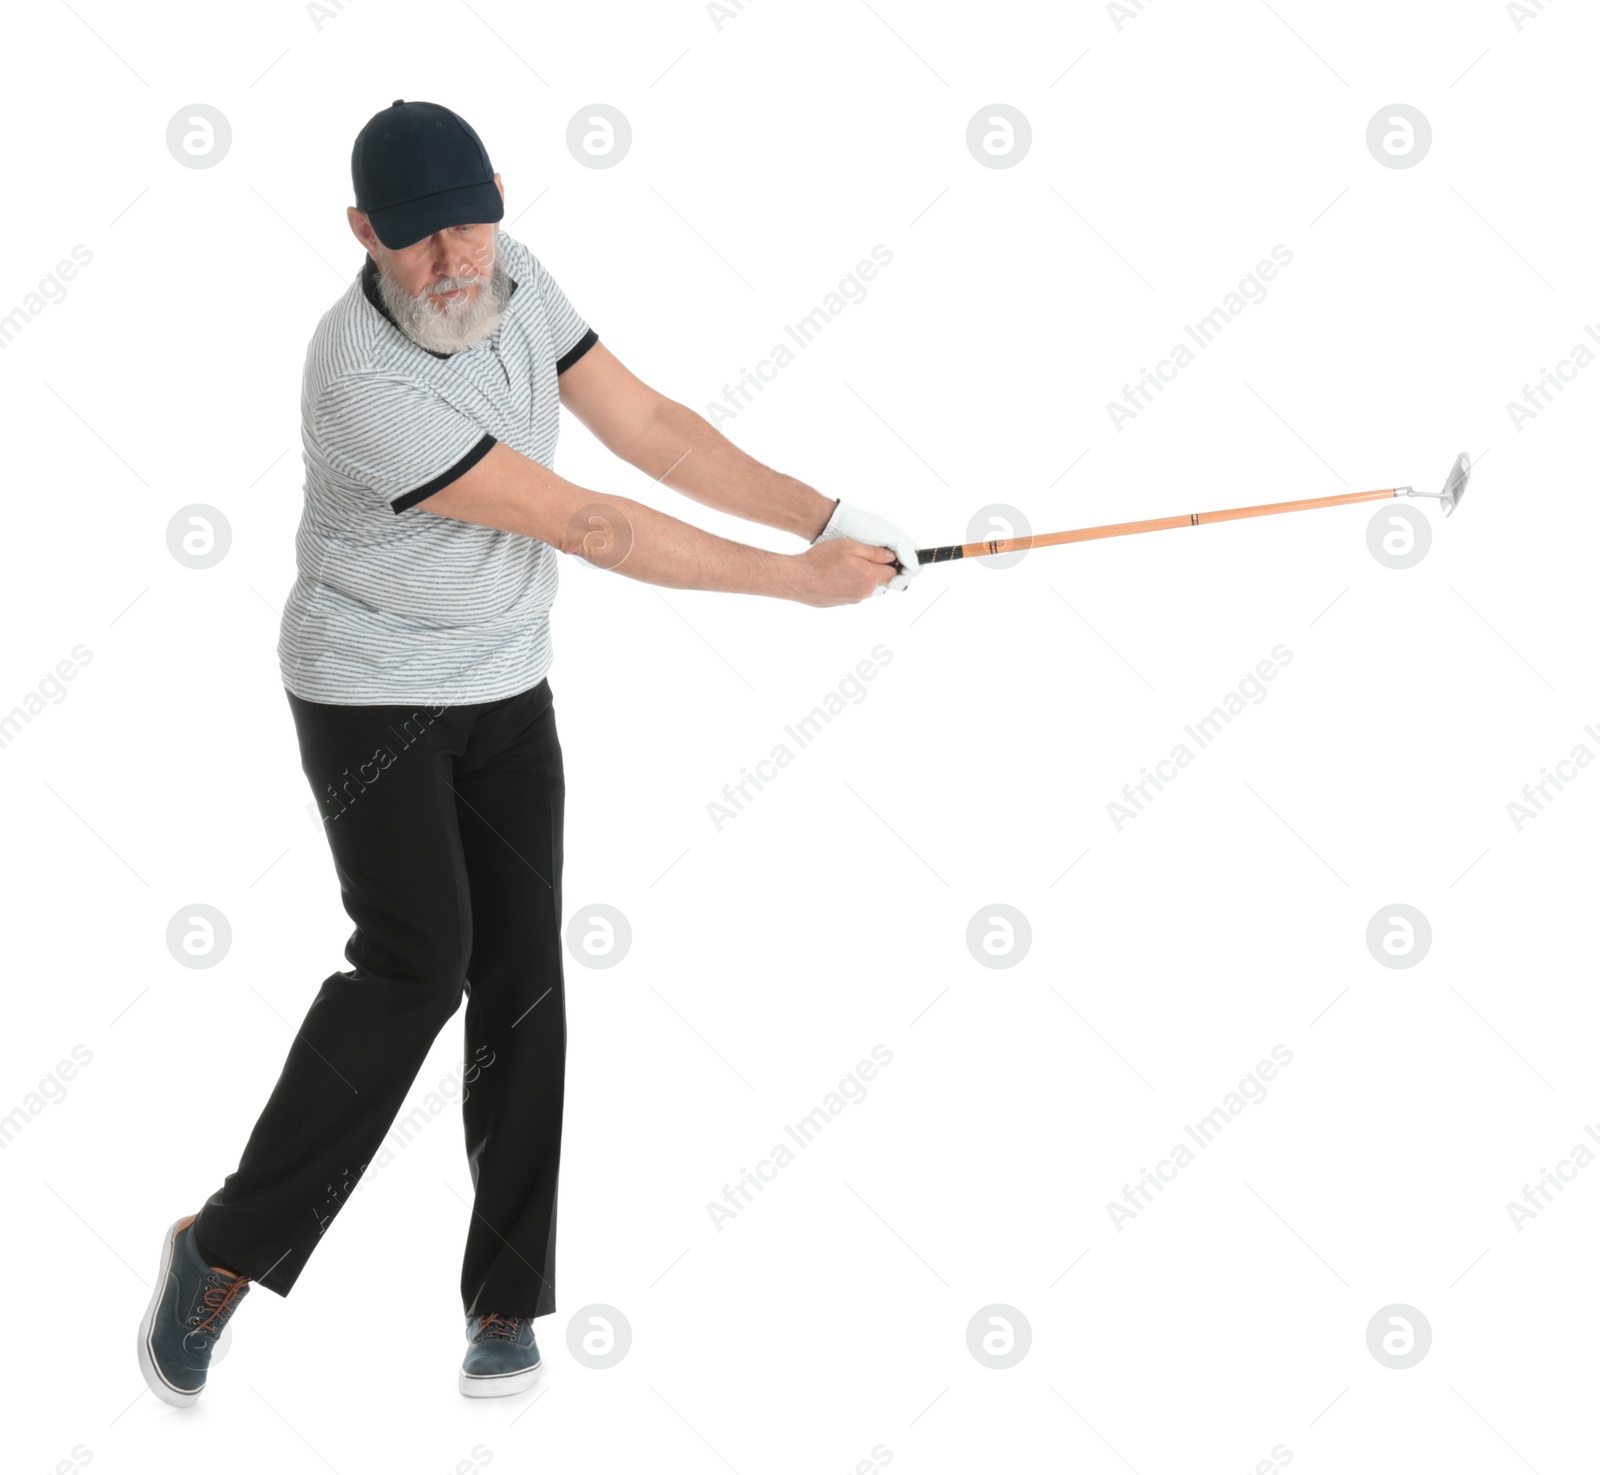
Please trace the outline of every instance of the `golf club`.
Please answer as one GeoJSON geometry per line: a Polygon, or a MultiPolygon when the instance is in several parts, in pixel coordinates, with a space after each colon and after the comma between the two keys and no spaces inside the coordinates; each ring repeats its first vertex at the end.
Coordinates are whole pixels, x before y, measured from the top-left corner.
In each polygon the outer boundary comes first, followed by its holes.
{"type": "Polygon", "coordinates": [[[1410,486],[1363,491],[1326,497],[1194,513],[1013,538],[996,539],[916,550],[920,565],[1146,532],[1400,497],[1431,497],[1442,501],[1447,518],[1453,512],[1463,496],[1470,473],[1469,455],[1463,450],[1452,465],[1442,491],[1435,493],[1420,492],[1410,486]]]}

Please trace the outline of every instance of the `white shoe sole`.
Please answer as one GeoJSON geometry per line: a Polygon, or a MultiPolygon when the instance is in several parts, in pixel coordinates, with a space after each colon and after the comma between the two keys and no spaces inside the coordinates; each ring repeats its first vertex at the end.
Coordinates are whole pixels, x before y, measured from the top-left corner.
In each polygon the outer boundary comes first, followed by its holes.
{"type": "Polygon", "coordinates": [[[461,1394],[466,1397],[481,1398],[508,1396],[524,1391],[533,1385],[542,1370],[542,1360],[530,1368],[513,1373],[488,1377],[469,1375],[463,1370],[459,1373],[458,1384],[461,1394]]]}
{"type": "Polygon", "coordinates": [[[168,1229],[154,1291],[139,1328],[138,1341],[139,1365],[147,1385],[157,1398],[170,1406],[185,1408],[192,1406],[198,1399],[201,1391],[178,1390],[164,1379],[156,1366],[150,1345],[150,1338],[158,1308],[167,1286],[178,1227],[181,1220],[173,1223],[168,1229]]]}

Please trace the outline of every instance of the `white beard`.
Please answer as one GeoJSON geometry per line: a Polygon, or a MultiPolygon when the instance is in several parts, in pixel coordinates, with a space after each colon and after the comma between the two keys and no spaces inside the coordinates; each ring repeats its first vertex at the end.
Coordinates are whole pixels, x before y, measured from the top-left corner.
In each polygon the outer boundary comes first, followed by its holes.
{"type": "Polygon", "coordinates": [[[510,282],[499,262],[498,231],[495,238],[495,256],[488,276],[453,277],[436,282],[415,297],[398,284],[387,270],[379,267],[377,287],[380,298],[405,335],[424,349],[449,355],[493,335],[502,321],[510,295],[510,282]],[[465,290],[477,286],[477,296],[435,302],[435,294],[454,289],[465,290]]]}

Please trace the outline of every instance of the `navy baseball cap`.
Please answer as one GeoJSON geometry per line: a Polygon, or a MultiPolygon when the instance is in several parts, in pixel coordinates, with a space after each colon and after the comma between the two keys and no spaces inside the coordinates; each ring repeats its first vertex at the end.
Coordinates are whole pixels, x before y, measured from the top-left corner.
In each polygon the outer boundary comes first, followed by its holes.
{"type": "Polygon", "coordinates": [[[450,226],[501,221],[505,209],[487,152],[477,133],[457,113],[435,103],[397,101],[371,118],[356,137],[351,164],[356,208],[367,214],[381,244],[398,250],[450,226]]]}

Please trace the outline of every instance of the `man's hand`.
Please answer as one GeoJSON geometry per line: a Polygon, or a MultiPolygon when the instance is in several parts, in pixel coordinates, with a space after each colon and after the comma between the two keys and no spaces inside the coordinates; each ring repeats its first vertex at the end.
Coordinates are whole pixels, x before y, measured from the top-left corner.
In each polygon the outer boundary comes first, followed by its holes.
{"type": "Polygon", "coordinates": [[[813,546],[835,539],[853,539],[891,549],[900,567],[884,588],[904,590],[920,569],[915,542],[909,534],[887,520],[846,503],[841,499],[821,531],[813,541],[813,546]]]}
{"type": "Polygon", "coordinates": [[[835,538],[814,543],[806,552],[791,556],[792,575],[782,593],[785,597],[816,608],[856,603],[882,592],[893,577],[894,554],[890,549],[847,538],[835,538]]]}

